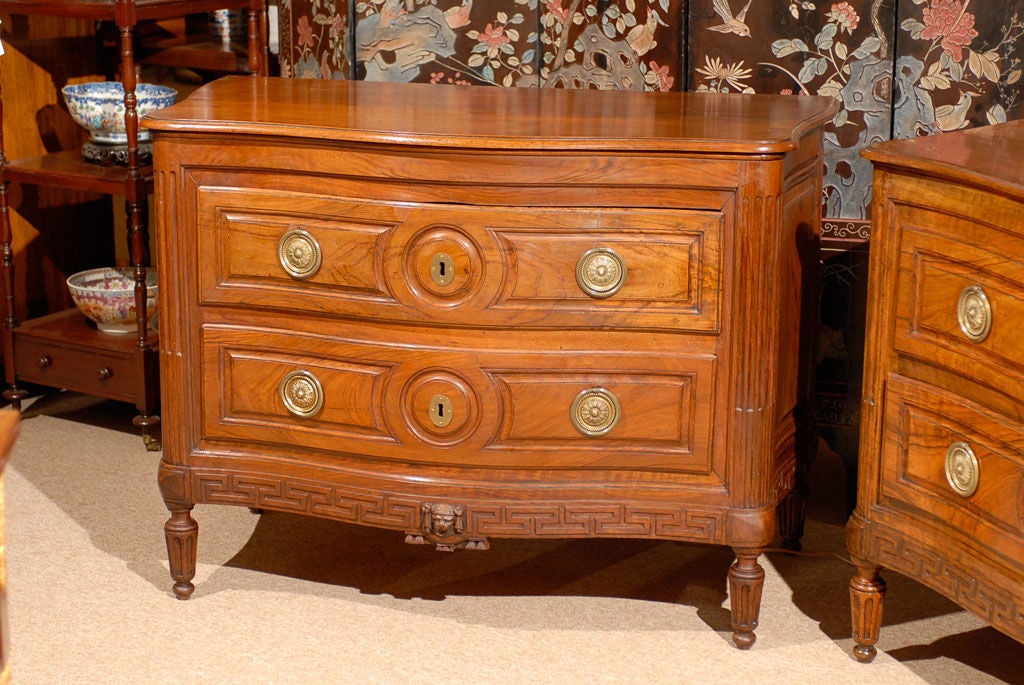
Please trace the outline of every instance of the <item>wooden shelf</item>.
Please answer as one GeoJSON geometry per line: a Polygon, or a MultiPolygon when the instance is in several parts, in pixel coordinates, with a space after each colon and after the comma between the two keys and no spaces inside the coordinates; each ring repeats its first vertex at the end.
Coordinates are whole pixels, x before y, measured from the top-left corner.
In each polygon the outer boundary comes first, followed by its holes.
{"type": "MultiPolygon", "coordinates": [[[[124,194],[129,178],[129,171],[127,167],[119,166],[107,166],[86,162],[77,150],[67,150],[36,157],[9,161],[2,167],[7,181],[27,183],[114,195],[124,194]]],[[[153,191],[153,175],[151,165],[139,169],[143,192],[147,194],[153,191]]]]}
{"type": "MultiPolygon", "coordinates": [[[[133,334],[111,334],[102,332],[76,308],[71,308],[21,322],[14,330],[17,336],[31,335],[36,338],[63,344],[67,346],[124,353],[134,353],[138,348],[138,337],[133,334]]],[[[153,350],[158,348],[158,333],[151,329],[147,336],[146,349],[153,350]]]]}

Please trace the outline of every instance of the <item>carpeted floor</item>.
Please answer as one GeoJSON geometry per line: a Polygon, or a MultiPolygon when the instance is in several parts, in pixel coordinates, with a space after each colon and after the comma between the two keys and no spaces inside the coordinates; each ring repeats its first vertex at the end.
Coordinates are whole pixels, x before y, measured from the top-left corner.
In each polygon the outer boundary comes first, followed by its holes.
{"type": "Polygon", "coordinates": [[[156,486],[157,453],[147,452],[131,425],[132,406],[55,392],[29,405],[6,476],[7,570],[13,682],[19,685],[69,683],[519,683],[885,683],[1024,683],[1024,648],[921,585],[892,573],[884,574],[889,586],[879,656],[868,666],[850,657],[848,582],[852,570],[843,560],[843,476],[838,457],[823,450],[812,471],[813,496],[802,556],[771,552],[761,559],[767,573],[756,646],[746,653],[731,646],[725,574],[732,555],[725,548],[646,541],[492,541],[491,551],[446,553],[404,544],[402,534],[271,512],[258,517],[241,507],[198,506],[194,514],[200,526],[197,590],[187,603],[172,598],[162,528],[167,515],[156,486]]]}

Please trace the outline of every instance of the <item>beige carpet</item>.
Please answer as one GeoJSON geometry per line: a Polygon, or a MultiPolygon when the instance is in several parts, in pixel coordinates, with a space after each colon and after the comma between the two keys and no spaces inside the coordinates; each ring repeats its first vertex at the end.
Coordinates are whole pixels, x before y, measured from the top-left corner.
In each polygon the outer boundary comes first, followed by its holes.
{"type": "Polygon", "coordinates": [[[493,541],[491,551],[444,553],[404,544],[402,534],[277,513],[255,516],[242,507],[198,506],[194,514],[200,525],[197,591],[187,603],[171,597],[162,527],[167,516],[155,484],[158,453],[147,453],[130,424],[131,406],[53,393],[28,406],[6,479],[9,608],[13,680],[18,685],[69,683],[720,683],[1024,683],[1024,648],[923,587],[893,573],[885,574],[890,587],[878,659],[866,666],[850,658],[848,582],[851,568],[828,552],[842,552],[842,471],[837,456],[824,452],[811,475],[815,488],[803,557],[770,552],[762,562],[767,573],[757,644],[747,653],[733,648],[729,635],[725,573],[732,556],[723,548],[642,541],[493,541]]]}

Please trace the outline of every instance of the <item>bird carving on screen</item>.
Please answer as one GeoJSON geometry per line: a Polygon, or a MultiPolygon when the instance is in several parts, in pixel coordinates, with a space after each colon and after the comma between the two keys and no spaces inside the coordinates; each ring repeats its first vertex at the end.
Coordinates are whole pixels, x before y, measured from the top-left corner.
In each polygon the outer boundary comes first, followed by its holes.
{"type": "Polygon", "coordinates": [[[742,37],[750,37],[750,29],[744,21],[753,0],[748,0],[747,4],[734,16],[729,4],[729,0],[713,0],[713,7],[716,13],[721,18],[723,23],[715,26],[707,27],[711,30],[726,33],[733,33],[742,37]]]}

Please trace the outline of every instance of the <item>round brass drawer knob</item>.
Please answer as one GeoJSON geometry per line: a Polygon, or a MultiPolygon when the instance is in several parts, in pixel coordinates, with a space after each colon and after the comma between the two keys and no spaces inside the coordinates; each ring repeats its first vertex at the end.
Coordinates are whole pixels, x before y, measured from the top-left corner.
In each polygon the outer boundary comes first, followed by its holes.
{"type": "Polygon", "coordinates": [[[583,391],[577,395],[572,404],[570,412],[570,418],[573,425],[583,435],[594,437],[602,436],[610,432],[616,425],[621,415],[621,408],[618,400],[613,393],[604,388],[594,387],[583,391]]]}
{"type": "Polygon", "coordinates": [[[278,250],[279,261],[283,269],[292,277],[298,279],[310,278],[318,272],[322,263],[322,253],[318,241],[307,231],[300,229],[294,229],[285,233],[279,241],[278,250]]]}
{"type": "Polygon", "coordinates": [[[622,257],[611,248],[600,247],[589,250],[581,256],[577,263],[576,272],[576,279],[581,290],[591,297],[600,299],[610,297],[619,291],[624,284],[627,273],[626,263],[622,257]]]}
{"type": "Polygon", "coordinates": [[[945,460],[945,473],[948,483],[955,492],[964,497],[968,497],[974,493],[978,486],[980,477],[978,460],[967,442],[958,441],[953,443],[948,447],[945,460]]]}
{"type": "Polygon", "coordinates": [[[314,374],[305,370],[296,370],[286,375],[282,380],[279,386],[279,395],[285,407],[290,413],[303,418],[312,416],[319,412],[323,405],[324,395],[321,383],[314,374]]]}
{"type": "Polygon", "coordinates": [[[981,342],[990,334],[992,323],[992,313],[989,301],[982,287],[977,285],[965,287],[959,297],[957,308],[957,315],[960,328],[967,338],[975,342],[981,342]]]}

